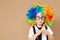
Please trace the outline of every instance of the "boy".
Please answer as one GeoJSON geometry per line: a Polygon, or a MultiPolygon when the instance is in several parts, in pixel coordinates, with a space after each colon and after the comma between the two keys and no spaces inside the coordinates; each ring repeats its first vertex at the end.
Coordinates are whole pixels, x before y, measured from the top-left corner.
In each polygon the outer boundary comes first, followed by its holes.
{"type": "Polygon", "coordinates": [[[51,9],[47,6],[41,4],[37,4],[37,5],[33,7],[28,11],[27,16],[27,22],[32,25],[30,28],[28,36],[29,40],[54,40],[53,33],[53,32],[50,27],[52,23],[53,20],[51,19],[53,19],[53,15],[51,15],[51,9]],[[50,21],[50,25],[49,23],[50,21]],[[45,8],[46,8],[46,9],[45,10],[45,8]],[[49,14],[50,14],[50,15],[49,16],[49,14]]]}

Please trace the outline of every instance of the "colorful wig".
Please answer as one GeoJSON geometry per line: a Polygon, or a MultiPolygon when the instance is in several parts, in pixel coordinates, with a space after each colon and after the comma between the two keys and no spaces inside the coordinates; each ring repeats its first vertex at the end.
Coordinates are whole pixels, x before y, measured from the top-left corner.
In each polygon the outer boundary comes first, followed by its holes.
{"type": "Polygon", "coordinates": [[[50,6],[49,6],[45,4],[38,3],[34,5],[33,5],[28,11],[26,15],[26,22],[30,25],[32,26],[36,24],[34,17],[35,17],[38,12],[40,12],[45,15],[46,19],[45,25],[47,26],[51,26],[53,23],[54,18],[53,11],[50,6]]]}

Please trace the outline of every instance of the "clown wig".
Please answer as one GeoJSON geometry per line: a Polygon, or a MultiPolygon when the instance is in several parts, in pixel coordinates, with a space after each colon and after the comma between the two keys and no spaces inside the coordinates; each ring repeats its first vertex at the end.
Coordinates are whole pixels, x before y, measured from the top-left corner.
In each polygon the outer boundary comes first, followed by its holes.
{"type": "Polygon", "coordinates": [[[53,11],[50,6],[49,6],[45,4],[38,3],[34,5],[28,10],[28,11],[26,15],[26,22],[30,25],[32,26],[36,24],[34,17],[35,17],[38,12],[41,12],[41,14],[44,14],[46,18],[46,22],[44,24],[47,26],[51,26],[53,23],[54,18],[53,11]]]}

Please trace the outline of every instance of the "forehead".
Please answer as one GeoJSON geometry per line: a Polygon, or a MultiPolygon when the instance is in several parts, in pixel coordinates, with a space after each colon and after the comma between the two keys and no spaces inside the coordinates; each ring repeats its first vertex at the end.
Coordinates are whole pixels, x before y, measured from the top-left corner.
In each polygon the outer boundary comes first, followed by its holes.
{"type": "Polygon", "coordinates": [[[40,12],[36,14],[36,16],[40,16],[40,17],[44,16],[44,14],[40,12]]]}

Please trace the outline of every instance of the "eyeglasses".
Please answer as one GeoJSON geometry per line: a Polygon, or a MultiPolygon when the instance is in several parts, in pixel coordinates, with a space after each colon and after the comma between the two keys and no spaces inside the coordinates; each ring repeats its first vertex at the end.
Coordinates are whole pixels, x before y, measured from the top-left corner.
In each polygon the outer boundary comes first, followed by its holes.
{"type": "Polygon", "coordinates": [[[43,20],[47,17],[44,16],[40,17],[41,16],[36,16],[35,19],[37,20],[41,20],[39,19],[43,20]]]}

